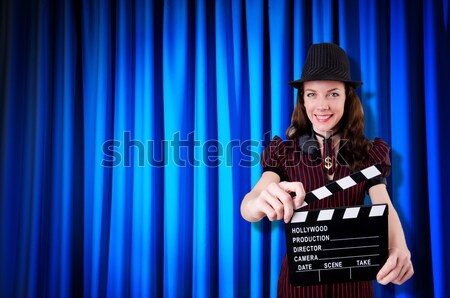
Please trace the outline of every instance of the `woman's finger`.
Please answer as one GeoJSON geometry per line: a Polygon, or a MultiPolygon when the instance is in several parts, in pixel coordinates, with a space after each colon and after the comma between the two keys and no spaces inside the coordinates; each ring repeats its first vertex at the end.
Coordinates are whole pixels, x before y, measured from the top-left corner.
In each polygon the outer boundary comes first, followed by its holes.
{"type": "Polygon", "coordinates": [[[414,271],[412,265],[411,263],[411,265],[408,269],[407,271],[399,282],[398,284],[400,285],[407,281],[407,280],[411,278],[414,273],[414,271]]]}
{"type": "Polygon", "coordinates": [[[384,285],[391,281],[388,279],[391,277],[389,276],[396,267],[397,263],[397,257],[395,256],[390,256],[386,262],[383,266],[379,271],[376,278],[379,283],[384,285]]]}
{"type": "MultiPolygon", "coordinates": [[[[282,210],[277,210],[277,214],[283,212],[282,217],[278,217],[278,219],[284,218],[284,221],[287,222],[290,220],[293,214],[294,207],[292,198],[289,193],[284,190],[279,184],[272,184],[268,186],[268,190],[272,195],[275,198],[282,204],[282,210]]],[[[281,209],[280,205],[278,207],[281,209]]]]}
{"type": "Polygon", "coordinates": [[[280,187],[286,192],[291,193],[295,193],[293,200],[294,209],[296,209],[300,208],[304,201],[305,195],[305,191],[302,183],[300,182],[282,182],[278,184],[280,185],[280,187]]]}
{"type": "Polygon", "coordinates": [[[399,273],[401,269],[401,267],[396,267],[383,278],[380,280],[378,280],[379,283],[385,285],[391,282],[398,277],[399,273]]]}
{"type": "Polygon", "coordinates": [[[284,212],[284,208],[281,202],[276,198],[274,196],[269,190],[263,190],[260,195],[260,198],[263,204],[261,206],[266,205],[264,211],[266,214],[269,220],[271,220],[271,221],[283,218],[284,212]]]}
{"type": "Polygon", "coordinates": [[[413,269],[412,264],[410,261],[409,263],[404,265],[397,279],[394,280],[393,283],[399,285],[403,284],[406,281],[412,276],[414,272],[413,269]]]}

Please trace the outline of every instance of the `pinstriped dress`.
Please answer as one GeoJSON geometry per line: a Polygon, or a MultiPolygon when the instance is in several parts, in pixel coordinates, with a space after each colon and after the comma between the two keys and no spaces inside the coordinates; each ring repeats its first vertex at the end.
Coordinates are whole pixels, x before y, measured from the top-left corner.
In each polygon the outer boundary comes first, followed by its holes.
{"type": "MultiPolygon", "coordinates": [[[[328,179],[322,167],[322,160],[318,143],[312,136],[305,135],[294,140],[283,141],[280,137],[275,136],[262,153],[261,160],[263,171],[272,171],[279,175],[281,180],[291,182],[298,181],[302,183],[307,193],[328,183],[328,179]]],[[[304,208],[308,209],[342,207],[357,205],[363,205],[365,193],[371,186],[382,183],[386,183],[386,178],[390,172],[391,165],[389,155],[390,148],[387,143],[380,138],[376,138],[373,142],[373,146],[366,161],[366,166],[381,164],[382,175],[334,194],[329,197],[311,204],[304,208]]],[[[294,297],[298,298],[311,297],[338,297],[347,298],[356,297],[361,298],[374,296],[373,281],[358,281],[332,284],[304,286],[300,287],[292,286],[289,281],[287,258],[285,254],[280,272],[278,283],[278,297],[294,297]]],[[[336,159],[334,181],[351,174],[350,170],[346,164],[344,154],[337,154],[336,159]]]]}

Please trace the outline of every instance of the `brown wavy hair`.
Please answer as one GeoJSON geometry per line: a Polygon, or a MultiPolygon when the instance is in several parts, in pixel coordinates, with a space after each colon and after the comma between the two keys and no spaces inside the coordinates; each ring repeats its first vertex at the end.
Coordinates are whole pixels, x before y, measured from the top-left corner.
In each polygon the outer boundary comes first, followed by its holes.
{"type": "MultiPolygon", "coordinates": [[[[372,142],[365,138],[364,133],[364,114],[362,105],[359,97],[351,85],[345,83],[345,88],[346,98],[343,117],[338,124],[342,140],[348,140],[341,149],[340,153],[344,158],[352,171],[357,171],[364,168],[368,152],[372,146],[372,142]]],[[[305,134],[310,134],[312,130],[312,124],[308,118],[304,104],[304,90],[302,85],[297,93],[297,102],[293,112],[290,125],[286,131],[286,138],[293,140],[305,134]]]]}

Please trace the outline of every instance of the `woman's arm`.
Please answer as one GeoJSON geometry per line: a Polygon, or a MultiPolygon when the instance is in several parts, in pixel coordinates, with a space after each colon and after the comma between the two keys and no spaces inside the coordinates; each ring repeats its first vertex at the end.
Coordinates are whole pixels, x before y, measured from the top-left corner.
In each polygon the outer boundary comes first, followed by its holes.
{"type": "Polygon", "coordinates": [[[244,219],[250,222],[256,222],[267,216],[270,221],[283,219],[287,223],[291,218],[293,214],[293,210],[299,208],[302,204],[305,196],[305,192],[303,186],[300,182],[280,182],[280,177],[276,173],[269,171],[263,173],[259,180],[253,188],[244,198],[241,204],[241,214],[244,219]],[[294,198],[289,194],[294,191],[296,194],[294,198]]]}
{"type": "Polygon", "coordinates": [[[386,203],[389,208],[388,222],[389,232],[389,257],[385,264],[380,270],[377,276],[377,281],[381,284],[385,285],[391,282],[398,285],[402,284],[412,276],[414,272],[411,260],[411,255],[408,249],[403,231],[397,212],[393,206],[386,188],[385,184],[379,184],[371,187],[369,190],[369,195],[373,204],[381,204],[386,203]]]}

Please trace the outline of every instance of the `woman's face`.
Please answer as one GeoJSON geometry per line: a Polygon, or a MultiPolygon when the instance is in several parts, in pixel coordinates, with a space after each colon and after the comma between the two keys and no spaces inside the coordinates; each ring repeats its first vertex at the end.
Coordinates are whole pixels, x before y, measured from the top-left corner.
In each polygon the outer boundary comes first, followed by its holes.
{"type": "Polygon", "coordinates": [[[346,97],[345,92],[345,85],[343,82],[335,81],[310,81],[304,83],[304,103],[307,115],[312,124],[314,130],[318,133],[328,137],[327,132],[335,131],[339,122],[344,114],[345,101],[346,97]]]}

